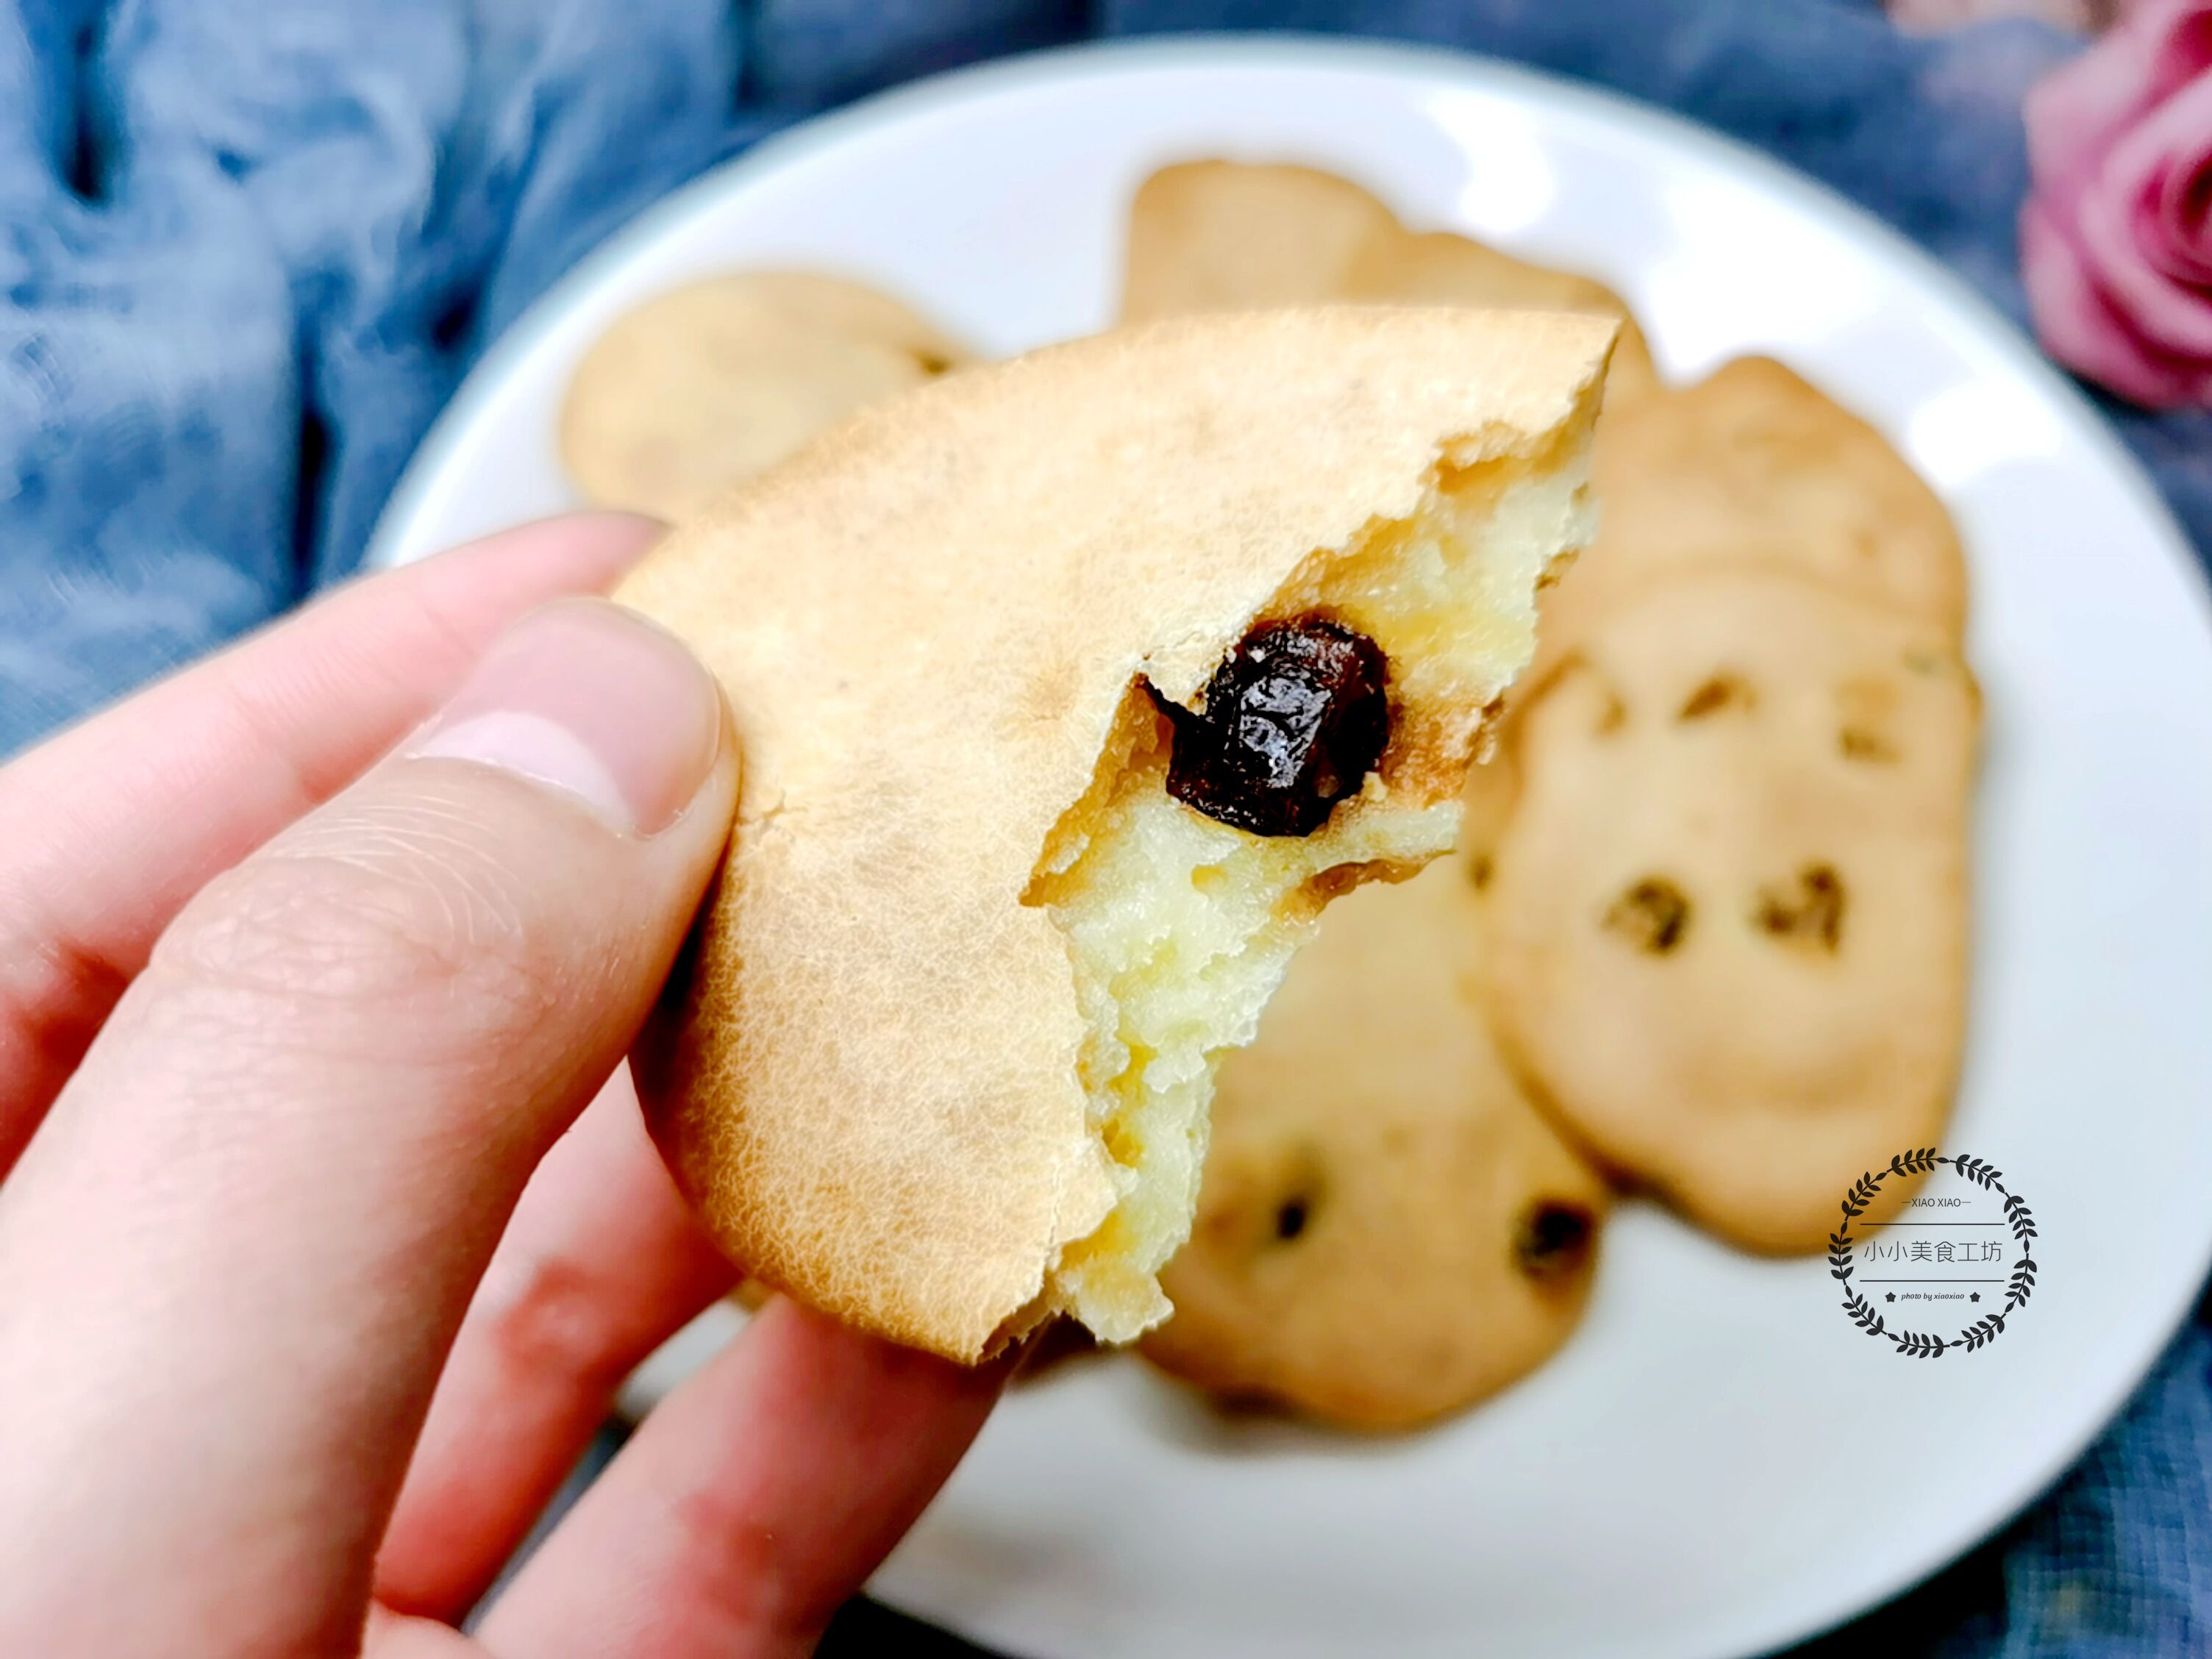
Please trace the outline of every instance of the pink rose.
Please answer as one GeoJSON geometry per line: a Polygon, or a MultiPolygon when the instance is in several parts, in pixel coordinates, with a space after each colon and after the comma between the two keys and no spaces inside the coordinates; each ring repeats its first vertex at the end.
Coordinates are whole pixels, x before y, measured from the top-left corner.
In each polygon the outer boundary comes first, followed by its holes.
{"type": "Polygon", "coordinates": [[[2135,0],[2110,33],[2029,92],[2024,109],[2034,187],[2019,221],[2023,279],[2034,325],[2048,350],[2071,368],[2136,402],[2153,407],[2212,404],[2212,0],[2135,0]]]}

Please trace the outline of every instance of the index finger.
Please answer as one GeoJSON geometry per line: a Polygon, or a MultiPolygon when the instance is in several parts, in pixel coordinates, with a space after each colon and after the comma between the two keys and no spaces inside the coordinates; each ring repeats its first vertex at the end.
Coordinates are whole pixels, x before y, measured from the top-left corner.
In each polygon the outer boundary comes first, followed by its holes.
{"type": "Polygon", "coordinates": [[[491,1651],[551,1659],[681,1659],[706,1655],[788,1659],[811,1653],[835,1608],[860,1587],[920,1515],[974,1439],[1013,1368],[1009,1358],[969,1369],[857,1331],[779,1297],[753,1317],[744,1334],[659,1406],[484,1616],[479,1634],[491,1651]]]}
{"type": "Polygon", "coordinates": [[[351,583],[301,613],[47,741],[0,771],[0,1176],[4,1176],[162,929],[199,887],[349,782],[447,698],[491,638],[512,621],[554,597],[604,590],[652,544],[662,526],[629,514],[592,513],[521,526],[401,570],[351,583]]]}

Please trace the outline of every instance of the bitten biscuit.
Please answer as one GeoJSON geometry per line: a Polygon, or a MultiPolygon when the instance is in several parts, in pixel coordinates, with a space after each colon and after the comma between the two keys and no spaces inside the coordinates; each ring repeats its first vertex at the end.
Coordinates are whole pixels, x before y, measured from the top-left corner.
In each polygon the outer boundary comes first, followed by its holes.
{"type": "Polygon", "coordinates": [[[1603,621],[1529,688],[1503,739],[1513,798],[1490,848],[1482,912],[1484,994],[1507,1060],[1542,1103],[1608,1166],[1658,1191],[1719,1236],[1755,1249],[1819,1249],[1848,1182],[1901,1148],[1936,1142],[1955,1085],[1963,1030],[1967,943],[1967,823],[1978,726],[1978,695],[1943,623],[1912,618],[1782,571],[1712,570],[1661,585],[1603,621]]]}
{"type": "Polygon", "coordinates": [[[1189,1229],[1215,1063],[1243,1042],[1326,900],[1373,873],[1407,873],[1451,845],[1465,770],[1487,714],[1533,652],[1535,585],[1588,532],[1587,452],[1613,325],[1564,315],[1340,308],[1194,319],[1093,339],[949,376],[860,414],[671,536],[617,594],[687,638],[726,685],[744,763],[728,860],[662,1023],[639,1054],[640,1094],[672,1168],[729,1252],[759,1279],[867,1329],[969,1361],[1066,1310],[1109,1340],[1128,1340],[1168,1312],[1154,1275],[1189,1229]]]}
{"type": "Polygon", "coordinates": [[[1176,1312],[1141,1345],[1152,1362],[1229,1400],[1258,1399],[1351,1426],[1401,1429],[1464,1408],[1534,1369],[1571,1333],[1587,1297],[1608,1195],[1603,1182],[1533,1107],[1498,1059],[1475,1000],[1474,895],[1460,861],[1443,859],[1404,884],[1367,886],[1334,905],[1263,1017],[1254,1044],[1225,1058],[1216,1090],[1211,1142],[1192,1239],[1161,1276],[1176,1312]]]}

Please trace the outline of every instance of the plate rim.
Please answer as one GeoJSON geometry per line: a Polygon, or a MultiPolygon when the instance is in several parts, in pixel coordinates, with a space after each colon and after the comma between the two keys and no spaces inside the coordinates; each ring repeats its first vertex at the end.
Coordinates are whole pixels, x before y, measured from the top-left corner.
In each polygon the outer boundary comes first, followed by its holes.
{"type": "MultiPolygon", "coordinates": [[[[1686,115],[1607,88],[1447,45],[1300,31],[1254,34],[1211,31],[1081,42],[991,58],[900,84],[800,121],[708,167],[624,221],[530,301],[477,360],[415,449],[379,515],[361,562],[363,570],[398,564],[435,479],[516,366],[613,274],[666,234],[778,171],[838,146],[981,99],[1062,83],[1170,72],[1350,70],[1432,86],[1441,82],[1543,102],[1707,160],[1884,255],[1973,331],[1974,343],[2035,386],[2066,419],[2069,433],[2134,501],[2191,596],[2201,645],[2212,653],[2212,575],[2160,489],[2088,392],[2041,352],[2031,337],[1967,277],[1869,209],[1791,164],[1686,115]]],[[[2044,1457],[2022,1461],[2021,1477],[1993,1486],[1976,1520],[1911,1567],[1881,1573],[1844,1595],[1807,1605],[1746,1653],[1812,1639],[1891,1601],[1960,1561],[2057,1487],[2136,1396],[2193,1313],[2212,1267],[2212,1231],[2207,1233],[2191,1286],[2119,1371],[2126,1381],[2044,1457]]]]}

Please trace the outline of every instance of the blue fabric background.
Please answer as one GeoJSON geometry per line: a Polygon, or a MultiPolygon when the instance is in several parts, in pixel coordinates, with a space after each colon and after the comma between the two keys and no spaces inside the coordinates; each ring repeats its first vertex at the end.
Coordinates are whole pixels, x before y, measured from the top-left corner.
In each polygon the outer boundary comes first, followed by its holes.
{"type": "MultiPolygon", "coordinates": [[[[2026,183],[2020,92],[2080,42],[2027,24],[1990,25],[1932,40],[1899,36],[1868,0],[0,0],[0,754],[279,611],[351,567],[410,450],[477,351],[581,252],[645,203],[769,130],[891,82],[990,55],[1096,35],[1251,27],[1357,31],[1452,44],[1525,61],[1670,105],[1773,152],[1860,201],[1950,262],[2015,319],[2022,315],[2012,225],[2026,183]]],[[[2185,1331],[2124,1417],[2062,1487],[1996,1543],[1819,1651],[2024,1656],[2212,1654],[2212,1338],[2201,1321],[2185,1331]]],[[[2212,415],[2148,416],[2112,409],[2123,434],[2154,471],[2203,551],[2212,546],[2212,415]]]]}

